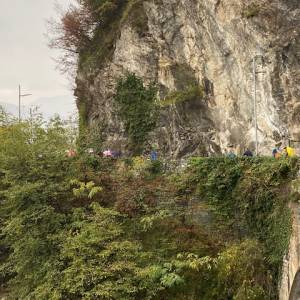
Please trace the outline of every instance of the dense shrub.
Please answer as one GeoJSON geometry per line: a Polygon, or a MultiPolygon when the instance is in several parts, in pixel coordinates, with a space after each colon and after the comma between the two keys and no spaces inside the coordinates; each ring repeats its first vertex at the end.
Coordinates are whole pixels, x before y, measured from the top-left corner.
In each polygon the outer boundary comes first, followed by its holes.
{"type": "Polygon", "coordinates": [[[288,207],[290,181],[295,177],[298,166],[297,160],[276,160],[264,158],[255,159],[199,158],[192,159],[186,170],[169,175],[162,171],[159,162],[144,161],[140,158],[123,160],[103,159],[83,153],[71,158],[66,157],[65,150],[74,145],[64,124],[58,118],[46,124],[39,118],[19,123],[4,115],[0,130],[0,287],[7,286],[11,299],[158,299],[190,300],[233,299],[276,299],[276,285],[283,255],[287,248],[291,227],[290,213],[288,207]]]}
{"type": "Polygon", "coordinates": [[[287,204],[292,200],[289,193],[289,183],[295,175],[298,168],[296,160],[291,160],[285,159],[277,161],[271,158],[239,159],[216,158],[208,159],[198,158],[191,160],[189,169],[185,184],[181,187],[182,191],[191,190],[203,201],[207,203],[212,207],[215,217],[218,221],[220,228],[224,226],[225,230],[232,233],[231,239],[241,239],[248,237],[257,239],[262,245],[263,252],[267,259],[266,263],[273,277],[274,291],[279,278],[283,255],[285,254],[287,249],[291,232],[291,214],[287,204]]]}
{"type": "Polygon", "coordinates": [[[155,128],[158,115],[156,99],[157,89],[153,84],[145,87],[141,78],[139,78],[134,74],[130,73],[119,80],[116,89],[116,93],[114,98],[120,117],[124,124],[125,130],[129,137],[130,143],[130,147],[135,154],[140,154],[147,139],[148,134],[155,128]]]}

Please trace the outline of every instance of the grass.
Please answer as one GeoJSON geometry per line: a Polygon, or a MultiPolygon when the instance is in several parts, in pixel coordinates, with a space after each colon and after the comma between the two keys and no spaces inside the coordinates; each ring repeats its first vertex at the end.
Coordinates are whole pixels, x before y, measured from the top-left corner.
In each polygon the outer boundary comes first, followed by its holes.
{"type": "Polygon", "coordinates": [[[204,98],[204,90],[202,86],[198,85],[189,85],[188,87],[183,90],[179,91],[174,91],[168,94],[165,98],[161,100],[161,106],[164,107],[171,105],[176,105],[176,104],[188,101],[195,100],[199,99],[200,100],[204,98]]]}

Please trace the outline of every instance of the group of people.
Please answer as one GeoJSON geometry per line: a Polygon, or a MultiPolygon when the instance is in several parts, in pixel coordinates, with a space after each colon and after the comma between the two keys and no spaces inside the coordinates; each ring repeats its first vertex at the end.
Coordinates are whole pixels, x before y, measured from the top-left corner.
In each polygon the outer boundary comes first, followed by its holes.
{"type": "MultiPolygon", "coordinates": [[[[291,146],[286,146],[281,149],[281,143],[277,144],[276,143],[275,147],[272,151],[272,155],[274,158],[279,159],[282,157],[294,157],[296,156],[296,152],[295,148],[289,147],[291,146]]],[[[227,154],[227,157],[231,158],[235,158],[237,155],[234,153],[233,146],[230,146],[229,150],[227,154]]],[[[248,148],[247,148],[245,152],[243,154],[244,157],[253,157],[254,155],[252,151],[248,148]]]]}
{"type": "MultiPolygon", "coordinates": [[[[115,158],[117,159],[122,157],[122,152],[120,151],[115,151],[108,149],[104,151],[103,150],[102,157],[107,158],[115,158]]],[[[158,152],[156,150],[152,150],[148,153],[145,153],[143,156],[147,158],[149,157],[151,161],[155,161],[158,160],[158,152]]]]}
{"type": "MultiPolygon", "coordinates": [[[[282,157],[292,157],[296,156],[296,150],[290,146],[286,146],[281,149],[281,143],[277,143],[272,151],[272,156],[277,159],[281,158],[282,157]]],[[[95,153],[94,149],[90,148],[91,149],[87,149],[87,153],[91,155],[97,155],[101,157],[108,158],[112,158],[117,159],[122,157],[122,153],[120,150],[116,151],[110,149],[106,149],[105,151],[97,153],[95,153]]],[[[155,161],[158,160],[158,154],[157,150],[153,149],[149,152],[145,152],[143,156],[146,158],[150,158],[151,161],[155,161]]],[[[238,156],[235,154],[233,146],[229,146],[229,150],[226,155],[229,158],[234,158],[238,156]]],[[[76,150],[72,149],[68,149],[67,151],[66,149],[66,156],[70,158],[75,157],[77,154],[76,150]]],[[[254,155],[252,151],[248,148],[247,148],[243,154],[244,157],[253,157],[254,155]]]]}
{"type": "MultiPolygon", "coordinates": [[[[234,158],[238,156],[234,153],[233,146],[231,146],[228,153],[227,152],[227,157],[232,158],[234,158]]],[[[254,156],[252,152],[248,147],[245,152],[243,154],[244,157],[252,157],[254,156]]]]}
{"type": "Polygon", "coordinates": [[[286,146],[281,149],[281,142],[280,144],[276,144],[274,149],[272,151],[272,156],[277,159],[280,159],[282,157],[292,157],[296,156],[296,150],[293,148],[289,146],[286,146]]]}
{"type": "Polygon", "coordinates": [[[101,153],[99,153],[99,156],[101,156],[105,158],[115,158],[115,159],[123,157],[122,156],[122,152],[119,150],[115,151],[115,150],[108,149],[106,150],[101,153]]]}
{"type": "MultiPolygon", "coordinates": [[[[85,151],[90,155],[96,155],[100,157],[106,158],[110,158],[117,159],[122,157],[122,153],[120,150],[114,151],[116,150],[107,149],[102,152],[97,153],[91,148],[90,148],[85,151]]],[[[150,158],[151,161],[155,161],[158,160],[158,153],[156,150],[152,150],[149,152],[145,153],[144,157],[150,158]]],[[[76,157],[78,155],[77,154],[76,150],[72,149],[68,149],[67,151],[66,149],[66,156],[70,158],[76,157]]]]}

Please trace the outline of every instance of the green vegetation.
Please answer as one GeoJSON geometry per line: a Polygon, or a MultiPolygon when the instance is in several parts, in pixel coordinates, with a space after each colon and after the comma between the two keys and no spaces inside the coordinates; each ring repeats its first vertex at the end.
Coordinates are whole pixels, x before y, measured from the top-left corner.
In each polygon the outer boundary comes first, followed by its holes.
{"type": "Polygon", "coordinates": [[[278,281],[282,258],[288,246],[291,229],[291,223],[290,212],[287,206],[288,201],[292,200],[287,183],[292,181],[295,176],[298,169],[297,160],[283,160],[275,161],[271,158],[242,159],[238,161],[223,158],[214,160],[195,159],[191,162],[192,168],[191,168],[193,184],[196,188],[195,193],[210,205],[212,206],[217,217],[228,230],[236,232],[238,238],[242,238],[246,236],[257,239],[262,244],[267,263],[274,279],[278,281]]]}
{"type": "Polygon", "coordinates": [[[130,147],[135,154],[140,154],[147,139],[147,134],[155,128],[158,112],[156,101],[157,88],[153,84],[146,87],[144,87],[142,79],[135,76],[135,74],[130,73],[119,80],[116,89],[116,93],[114,98],[120,118],[123,122],[126,132],[129,135],[130,147]]]}
{"type": "Polygon", "coordinates": [[[202,100],[204,96],[204,91],[203,87],[195,84],[196,85],[190,85],[185,88],[186,89],[171,92],[162,100],[161,101],[161,106],[163,107],[180,103],[187,101],[198,100],[202,100]]]}
{"type": "MultiPolygon", "coordinates": [[[[0,121],[0,288],[8,288],[10,299],[51,300],[65,299],[136,300],[140,299],[171,300],[251,299],[276,299],[277,284],[282,256],[286,250],[291,228],[290,213],[287,206],[290,199],[290,184],[296,176],[299,165],[296,159],[275,160],[266,158],[253,159],[193,158],[186,169],[171,173],[164,173],[161,162],[151,163],[140,157],[115,160],[88,156],[83,148],[76,157],[66,158],[65,150],[74,146],[68,127],[57,118],[45,124],[39,116],[20,123],[1,111],[0,121]]],[[[138,87],[143,100],[148,99],[149,90],[143,88],[140,81],[132,76],[132,87],[138,87]]]]}
{"type": "Polygon", "coordinates": [[[88,120],[86,108],[86,105],[82,100],[78,107],[79,119],[79,132],[80,140],[84,140],[84,138],[88,129],[88,120]]]}
{"type": "Polygon", "coordinates": [[[98,154],[102,149],[102,145],[104,141],[104,137],[103,133],[104,129],[104,124],[102,124],[98,121],[95,121],[87,127],[88,126],[82,126],[82,123],[80,122],[81,118],[79,118],[79,135],[77,141],[77,145],[80,151],[90,148],[97,152],[98,154]]]}
{"type": "Polygon", "coordinates": [[[129,23],[138,34],[143,35],[147,30],[148,20],[143,7],[143,0],[128,0],[124,1],[116,0],[112,0],[100,1],[90,0],[91,5],[89,7],[90,10],[95,13],[96,22],[96,26],[93,30],[93,35],[89,42],[81,49],[80,54],[79,68],[84,69],[100,67],[108,60],[112,57],[115,42],[119,36],[121,28],[125,23],[129,23]]]}
{"type": "Polygon", "coordinates": [[[51,37],[49,43],[50,47],[61,50],[62,54],[59,60],[59,68],[63,71],[72,71],[74,66],[78,62],[79,71],[86,71],[90,74],[91,70],[101,67],[111,58],[114,51],[115,43],[120,34],[121,28],[126,23],[141,36],[147,32],[148,26],[148,19],[143,6],[144,0],[77,0],[76,3],[70,3],[65,10],[60,11],[60,18],[57,22],[50,21],[49,33],[51,37]]]}
{"type": "Polygon", "coordinates": [[[133,29],[135,29],[140,36],[145,35],[145,34],[148,30],[148,18],[145,12],[143,5],[144,0],[130,0],[132,1],[128,1],[128,3],[123,13],[122,18],[120,23],[121,27],[124,23],[129,22],[133,29]]]}
{"type": "Polygon", "coordinates": [[[261,9],[260,8],[259,4],[253,3],[249,5],[243,10],[242,15],[242,17],[249,19],[255,17],[259,15],[261,9]]]}

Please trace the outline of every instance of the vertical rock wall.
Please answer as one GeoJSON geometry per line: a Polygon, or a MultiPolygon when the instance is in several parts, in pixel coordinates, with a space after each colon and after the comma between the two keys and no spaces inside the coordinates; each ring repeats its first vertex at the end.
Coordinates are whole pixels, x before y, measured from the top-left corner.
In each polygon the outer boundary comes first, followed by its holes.
{"type": "Polygon", "coordinates": [[[288,253],[284,259],[283,269],[281,283],[279,290],[279,300],[298,300],[300,296],[299,292],[300,284],[300,276],[299,278],[300,270],[300,209],[299,205],[292,205],[293,217],[293,233],[291,239],[288,253]]]}
{"type": "Polygon", "coordinates": [[[112,58],[103,65],[87,69],[79,69],[77,83],[78,104],[86,103],[86,113],[89,123],[99,122],[104,126],[105,145],[113,147],[126,148],[127,138],[117,114],[112,99],[116,79],[127,71],[134,72],[148,83],[154,81],[158,83],[161,98],[165,97],[170,91],[181,90],[193,82],[202,86],[206,92],[204,98],[171,105],[162,109],[160,120],[156,130],[151,134],[149,144],[157,143],[161,151],[169,156],[178,157],[194,154],[204,155],[225,152],[229,144],[233,144],[238,151],[243,151],[245,147],[254,148],[255,141],[253,103],[253,58],[259,51],[263,55],[257,58],[257,70],[258,129],[259,149],[262,154],[269,154],[275,142],[287,138],[300,141],[300,62],[299,22],[300,10],[299,0],[248,0],[148,0],[143,2],[143,8],[147,18],[147,28],[144,33],[125,21],[115,42],[112,58]]]}

